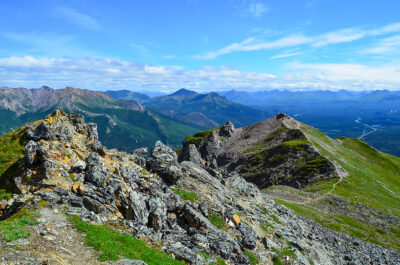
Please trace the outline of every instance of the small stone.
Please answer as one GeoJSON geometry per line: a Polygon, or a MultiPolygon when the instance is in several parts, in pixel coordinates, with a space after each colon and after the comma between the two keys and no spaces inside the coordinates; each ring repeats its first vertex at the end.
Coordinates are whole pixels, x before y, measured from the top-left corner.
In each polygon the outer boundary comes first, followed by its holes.
{"type": "Polygon", "coordinates": [[[53,241],[56,240],[56,237],[52,235],[47,235],[43,236],[43,238],[49,241],[53,241]]]}

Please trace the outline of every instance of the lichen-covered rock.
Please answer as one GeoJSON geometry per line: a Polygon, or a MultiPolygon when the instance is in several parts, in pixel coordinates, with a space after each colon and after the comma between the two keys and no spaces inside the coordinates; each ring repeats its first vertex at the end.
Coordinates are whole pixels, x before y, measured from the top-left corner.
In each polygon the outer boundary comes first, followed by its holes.
{"type": "Polygon", "coordinates": [[[253,229],[249,226],[242,223],[239,225],[239,229],[238,229],[242,236],[241,242],[244,247],[248,249],[254,249],[256,246],[256,235],[253,229]]]}
{"type": "Polygon", "coordinates": [[[88,158],[87,161],[87,169],[88,169],[85,175],[85,181],[90,182],[98,186],[102,185],[102,184],[108,175],[109,173],[105,168],[102,162],[100,157],[97,153],[93,152],[92,152],[88,158]]]}
{"type": "Polygon", "coordinates": [[[176,183],[182,175],[182,171],[177,159],[177,154],[170,148],[165,145],[160,141],[157,141],[155,145],[150,152],[150,157],[146,161],[146,165],[148,169],[153,171],[157,173],[167,184],[172,185],[176,183]]]}
{"type": "Polygon", "coordinates": [[[38,126],[34,127],[35,126],[30,126],[27,128],[26,135],[27,139],[36,141],[43,140],[54,140],[56,139],[56,135],[54,131],[49,125],[44,123],[45,122],[41,122],[38,126]]]}
{"type": "Polygon", "coordinates": [[[47,154],[45,150],[41,145],[36,142],[35,142],[32,140],[30,140],[26,146],[25,149],[25,160],[28,166],[32,166],[35,164],[43,162],[46,160],[46,156],[47,154]]]}

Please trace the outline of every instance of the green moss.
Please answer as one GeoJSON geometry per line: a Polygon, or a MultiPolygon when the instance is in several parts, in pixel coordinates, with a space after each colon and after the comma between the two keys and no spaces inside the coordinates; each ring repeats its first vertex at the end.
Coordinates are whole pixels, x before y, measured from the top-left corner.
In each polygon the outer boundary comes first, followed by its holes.
{"type": "Polygon", "coordinates": [[[258,264],[260,262],[253,253],[247,250],[244,250],[243,253],[244,254],[249,258],[251,264],[254,265],[258,264]]]}
{"type": "Polygon", "coordinates": [[[208,219],[213,225],[220,229],[224,228],[225,224],[225,222],[222,217],[216,214],[209,214],[208,219]]]}
{"type": "Polygon", "coordinates": [[[268,147],[272,140],[276,139],[277,138],[289,128],[283,127],[276,130],[276,131],[272,133],[266,138],[260,141],[254,146],[248,149],[243,153],[248,154],[260,151],[268,147]]]}
{"type": "Polygon", "coordinates": [[[145,169],[143,169],[140,171],[143,176],[148,176],[149,174],[149,172],[145,169]]]}
{"type": "Polygon", "coordinates": [[[247,215],[246,214],[240,211],[237,211],[236,213],[239,217],[243,217],[247,215]]]}
{"type": "Polygon", "coordinates": [[[274,229],[274,226],[272,224],[268,223],[262,223],[261,225],[260,223],[260,228],[264,231],[268,233],[274,229]]]}
{"type": "Polygon", "coordinates": [[[268,210],[264,207],[258,204],[255,204],[255,206],[256,206],[261,210],[263,214],[267,214],[268,212],[268,210]]]}
{"type": "Polygon", "coordinates": [[[272,214],[269,215],[276,223],[280,224],[281,223],[278,218],[278,217],[272,214]]]}
{"type": "Polygon", "coordinates": [[[202,255],[205,259],[207,259],[211,258],[211,255],[210,255],[205,252],[200,251],[199,253],[198,251],[198,254],[202,255]]]}
{"type": "Polygon", "coordinates": [[[0,189],[0,200],[7,199],[11,198],[12,196],[12,194],[11,193],[7,193],[5,189],[0,189]]]}
{"type": "Polygon", "coordinates": [[[74,173],[71,173],[69,176],[69,177],[72,181],[76,181],[76,178],[74,173]]]}
{"type": "Polygon", "coordinates": [[[192,201],[190,202],[194,202],[200,199],[200,198],[196,193],[189,191],[187,191],[183,189],[171,188],[171,190],[172,190],[179,195],[182,199],[192,201]]]}
{"type": "Polygon", "coordinates": [[[125,234],[114,231],[105,226],[98,226],[86,223],[82,221],[76,216],[72,216],[68,218],[75,226],[80,231],[85,233],[86,243],[101,253],[99,257],[99,261],[116,260],[123,258],[137,260],[142,260],[150,265],[169,264],[169,265],[182,264],[186,264],[180,261],[175,260],[164,252],[147,246],[145,242],[138,239],[128,234],[125,234]]]}
{"type": "Polygon", "coordinates": [[[281,144],[281,145],[288,148],[292,149],[296,149],[300,150],[303,149],[304,145],[310,145],[310,143],[307,139],[303,138],[305,139],[301,139],[286,141],[281,144]]]}
{"type": "Polygon", "coordinates": [[[42,200],[38,203],[37,207],[38,209],[42,209],[49,205],[50,203],[50,202],[46,200],[42,200]]]}
{"type": "Polygon", "coordinates": [[[36,221],[36,219],[40,215],[37,213],[29,210],[23,209],[19,213],[8,219],[4,221],[0,221],[0,235],[3,240],[8,242],[14,241],[20,238],[28,238],[30,235],[29,229],[25,227],[28,225],[36,225],[40,222],[36,221]]]}
{"type": "Polygon", "coordinates": [[[281,251],[279,251],[275,250],[276,254],[276,255],[273,260],[275,265],[283,265],[283,259],[287,256],[296,258],[296,256],[294,252],[287,248],[286,248],[281,251]]]}
{"type": "Polygon", "coordinates": [[[217,257],[216,260],[216,264],[219,265],[226,265],[226,261],[223,259],[219,257],[217,257]]]}
{"type": "Polygon", "coordinates": [[[299,160],[296,162],[297,174],[299,176],[307,176],[309,175],[314,173],[312,172],[320,172],[326,170],[328,172],[331,166],[329,160],[322,156],[319,155],[313,159],[307,161],[299,160]]]}

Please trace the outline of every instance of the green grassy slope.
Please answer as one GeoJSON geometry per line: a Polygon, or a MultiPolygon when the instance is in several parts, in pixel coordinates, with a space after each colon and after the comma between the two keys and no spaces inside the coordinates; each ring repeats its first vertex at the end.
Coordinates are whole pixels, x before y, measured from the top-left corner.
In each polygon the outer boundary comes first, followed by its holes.
{"type": "Polygon", "coordinates": [[[333,191],[331,191],[338,179],[334,179],[313,184],[300,191],[293,189],[289,191],[303,198],[315,198],[315,194],[328,194],[319,200],[308,203],[301,203],[295,200],[291,200],[282,193],[277,200],[283,204],[303,215],[312,219],[325,226],[383,246],[400,250],[400,223],[384,216],[394,216],[398,221],[400,217],[400,158],[383,153],[376,150],[360,140],[341,137],[339,142],[330,138],[316,129],[303,124],[301,128],[308,138],[322,154],[345,169],[350,174],[337,184],[333,191]],[[366,209],[363,205],[370,207],[366,209]]]}
{"type": "MultiPolygon", "coordinates": [[[[341,138],[343,145],[325,135],[321,132],[304,124],[302,129],[310,140],[317,148],[321,153],[331,160],[335,161],[347,171],[350,176],[348,177],[336,187],[334,193],[342,196],[352,201],[359,202],[397,216],[400,217],[400,158],[377,151],[359,139],[341,138]]],[[[307,188],[322,191],[327,188],[323,182],[307,188]]]]}
{"type": "Polygon", "coordinates": [[[17,175],[20,171],[23,164],[21,158],[24,156],[25,146],[28,142],[23,137],[25,129],[21,127],[21,129],[9,133],[4,135],[0,136],[0,198],[5,196],[8,192],[12,192],[13,185],[11,181],[13,177],[17,175]]]}

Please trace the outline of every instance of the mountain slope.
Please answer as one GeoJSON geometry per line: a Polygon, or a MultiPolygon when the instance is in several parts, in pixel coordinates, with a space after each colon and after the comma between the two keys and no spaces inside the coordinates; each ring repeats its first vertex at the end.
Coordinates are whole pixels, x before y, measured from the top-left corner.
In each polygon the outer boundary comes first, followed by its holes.
{"type": "Polygon", "coordinates": [[[146,95],[141,93],[135,92],[128,90],[119,90],[117,91],[105,91],[104,93],[114,98],[119,99],[123,99],[134,100],[140,103],[141,103],[150,99],[150,97],[146,95]]]}
{"type": "Polygon", "coordinates": [[[188,126],[169,119],[150,110],[145,108],[134,100],[121,100],[115,99],[103,93],[94,91],[71,88],[59,89],[55,90],[47,87],[43,87],[39,89],[9,88],[0,88],[0,97],[3,108],[0,113],[12,114],[13,119],[7,119],[7,123],[2,125],[3,133],[9,131],[9,129],[30,121],[36,120],[53,112],[54,110],[59,109],[69,112],[76,112],[85,116],[87,120],[99,124],[99,136],[106,146],[128,151],[132,150],[139,147],[150,147],[158,140],[162,140],[168,144],[175,147],[179,146],[186,135],[193,133],[195,129],[188,126]]]}
{"type": "Polygon", "coordinates": [[[229,120],[233,122],[238,126],[246,126],[264,119],[266,115],[261,111],[232,102],[221,96],[216,93],[201,94],[184,89],[182,89],[170,95],[152,98],[142,103],[146,106],[158,112],[173,119],[178,120],[199,128],[208,129],[224,124],[229,120]]]}
{"type": "Polygon", "coordinates": [[[234,102],[258,108],[270,114],[271,116],[282,112],[292,116],[302,122],[317,128],[333,138],[344,136],[352,138],[360,138],[381,151],[395,155],[400,157],[400,141],[398,136],[400,133],[400,91],[379,90],[373,91],[348,91],[344,90],[334,91],[286,91],[272,90],[268,91],[247,92],[245,91],[233,91],[219,92],[219,94],[234,102]]]}
{"type": "Polygon", "coordinates": [[[237,175],[222,175],[187,161],[179,163],[175,151],[158,141],[152,149],[149,156],[140,152],[127,153],[116,150],[104,148],[98,138],[95,124],[85,123],[83,116],[74,113],[66,114],[57,110],[43,119],[24,126],[17,131],[0,137],[0,158],[7,154],[11,147],[14,152],[6,164],[0,164],[0,179],[4,180],[4,172],[10,172],[8,168],[19,168],[6,177],[16,188],[13,195],[0,191],[0,233],[1,261],[10,264],[30,263],[99,264],[143,264],[155,265],[164,264],[302,264],[396,264],[400,258],[400,252],[378,246],[327,228],[297,214],[276,202],[252,184],[237,175]]]}
{"type": "Polygon", "coordinates": [[[231,123],[207,132],[203,137],[202,133],[186,138],[180,157],[181,161],[188,160],[227,172],[239,172],[244,178],[262,188],[275,184],[282,184],[297,187],[303,187],[308,184],[336,177],[342,174],[339,168],[324,157],[314,148],[300,129],[300,123],[284,114],[280,114],[272,118],[251,126],[235,129],[231,123]]]}
{"type": "Polygon", "coordinates": [[[232,174],[238,174],[262,188],[264,193],[287,206],[327,227],[388,247],[400,250],[400,158],[380,152],[360,140],[347,138],[332,139],[316,129],[299,122],[281,113],[273,118],[252,126],[236,129],[230,124],[209,131],[201,132],[187,138],[179,155],[181,161],[188,160],[208,168],[232,174]]]}

